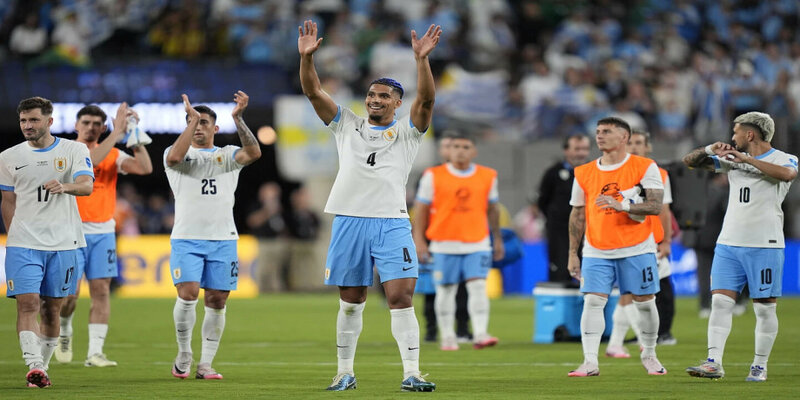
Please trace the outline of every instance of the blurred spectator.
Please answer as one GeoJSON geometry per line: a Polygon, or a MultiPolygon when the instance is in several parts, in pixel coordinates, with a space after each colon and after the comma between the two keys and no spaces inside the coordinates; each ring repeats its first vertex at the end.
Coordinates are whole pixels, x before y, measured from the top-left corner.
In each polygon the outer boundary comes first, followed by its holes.
{"type": "Polygon", "coordinates": [[[138,214],[137,209],[142,209],[141,198],[132,184],[128,183],[120,183],[117,193],[117,200],[114,217],[116,224],[116,231],[117,235],[135,236],[141,234],[138,222],[138,214]]]}
{"type": "Polygon", "coordinates": [[[258,239],[258,254],[255,272],[255,279],[261,293],[283,291],[287,289],[285,273],[289,255],[289,248],[286,238],[286,224],[281,203],[281,188],[277,183],[269,182],[261,185],[258,192],[258,202],[248,215],[246,221],[251,233],[258,239]]]}
{"type": "Polygon", "coordinates": [[[47,43],[47,32],[39,23],[39,19],[36,13],[30,13],[25,18],[25,23],[16,26],[12,31],[9,42],[9,49],[12,53],[25,59],[29,59],[40,54],[46,49],[47,43]]]}
{"type": "Polygon", "coordinates": [[[160,194],[151,194],[148,198],[145,207],[139,214],[139,224],[141,229],[141,233],[148,234],[170,234],[174,221],[174,206],[172,202],[168,202],[166,198],[160,194]]]}
{"type": "Polygon", "coordinates": [[[54,46],[55,55],[74,65],[86,65],[89,63],[90,49],[90,30],[79,20],[78,15],[74,10],[66,9],[61,18],[57,20],[55,27],[51,35],[51,40],[54,46]]]}
{"type": "Polygon", "coordinates": [[[301,187],[291,193],[291,209],[287,216],[287,227],[291,240],[290,251],[288,287],[292,290],[309,290],[320,287],[320,278],[324,273],[324,265],[316,253],[316,241],[319,235],[320,221],[318,214],[311,209],[309,193],[305,188],[301,187]]]}

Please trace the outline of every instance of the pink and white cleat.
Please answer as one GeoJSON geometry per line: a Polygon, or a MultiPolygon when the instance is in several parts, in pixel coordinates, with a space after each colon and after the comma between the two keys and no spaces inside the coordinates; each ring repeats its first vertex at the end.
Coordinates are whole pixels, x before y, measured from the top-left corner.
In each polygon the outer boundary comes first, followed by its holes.
{"type": "Polygon", "coordinates": [[[571,371],[568,373],[568,377],[582,377],[599,376],[599,369],[598,365],[584,362],[583,364],[579,366],[576,370],[571,371]]]}
{"type": "Polygon", "coordinates": [[[192,360],[192,353],[179,353],[175,360],[171,371],[173,376],[180,379],[184,379],[189,376],[192,360]]]}
{"type": "Polygon", "coordinates": [[[223,379],[223,376],[212,368],[209,364],[198,364],[197,369],[196,375],[196,379],[219,380],[223,379]]]}
{"type": "Polygon", "coordinates": [[[481,349],[494,346],[499,342],[498,338],[490,336],[488,336],[480,340],[475,341],[473,344],[473,348],[476,349],[481,349]]]}
{"type": "Polygon", "coordinates": [[[28,387],[33,387],[30,385],[34,385],[37,387],[42,388],[51,386],[51,382],[46,372],[43,368],[35,367],[30,369],[26,376],[26,380],[28,383],[28,387]]]}
{"type": "Polygon", "coordinates": [[[606,357],[615,358],[630,358],[630,354],[624,346],[608,346],[605,353],[606,357]]]}
{"type": "Polygon", "coordinates": [[[667,371],[660,362],[654,355],[649,357],[645,357],[641,358],[642,364],[647,371],[649,375],[666,375],[667,371]]]}

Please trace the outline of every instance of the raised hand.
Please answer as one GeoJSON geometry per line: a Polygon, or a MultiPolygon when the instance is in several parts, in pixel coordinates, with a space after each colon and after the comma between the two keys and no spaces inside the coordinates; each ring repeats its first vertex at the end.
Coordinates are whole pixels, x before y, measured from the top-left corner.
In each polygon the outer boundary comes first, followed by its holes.
{"type": "Polygon", "coordinates": [[[311,55],[318,49],[323,38],[317,38],[318,31],[316,23],[310,20],[305,20],[302,26],[298,27],[299,36],[298,37],[298,50],[301,55],[311,55]]]}
{"type": "Polygon", "coordinates": [[[411,30],[412,42],[412,48],[417,58],[426,58],[434,48],[435,48],[439,41],[441,36],[442,30],[440,26],[432,24],[421,38],[418,38],[415,30],[411,30]]]}
{"type": "Polygon", "coordinates": [[[187,114],[187,123],[193,120],[199,119],[200,115],[199,112],[194,109],[191,104],[186,94],[182,94],[182,98],[185,108],[185,110],[187,114]]]}
{"type": "Polygon", "coordinates": [[[127,122],[127,116],[129,112],[129,108],[126,102],[122,102],[118,108],[116,114],[116,116],[112,118],[112,123],[115,128],[119,126],[124,132],[127,122]]]}
{"type": "Polygon", "coordinates": [[[249,96],[243,91],[239,90],[234,95],[234,101],[236,105],[232,112],[234,119],[241,117],[244,111],[248,105],[249,100],[249,96]]]}

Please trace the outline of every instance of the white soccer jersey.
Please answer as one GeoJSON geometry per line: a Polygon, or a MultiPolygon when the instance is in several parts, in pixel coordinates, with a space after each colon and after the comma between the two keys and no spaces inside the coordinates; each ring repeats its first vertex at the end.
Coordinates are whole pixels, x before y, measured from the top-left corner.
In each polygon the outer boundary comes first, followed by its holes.
{"type": "Polygon", "coordinates": [[[54,179],[62,183],[73,183],[78,176],[85,175],[94,177],[93,170],[88,148],[83,144],[57,137],[52,145],[43,149],[37,149],[24,142],[10,148],[0,153],[0,190],[13,191],[16,195],[16,204],[13,218],[9,230],[6,246],[20,247],[45,251],[68,250],[86,246],[76,201],[74,195],[62,194],[52,194],[42,188],[43,184],[54,179]]]}
{"type": "Polygon", "coordinates": [[[409,173],[421,142],[423,133],[412,125],[409,115],[394,121],[388,126],[376,126],[369,124],[366,118],[358,116],[348,109],[340,106],[338,113],[328,126],[334,132],[339,158],[339,169],[324,211],[332,214],[362,217],[391,218],[408,218],[405,189],[409,173]]]}
{"type": "MultiPolygon", "coordinates": [[[[784,182],[767,176],[762,172],[749,164],[732,162],[712,155],[716,172],[727,172],[730,186],[728,204],[722,227],[717,243],[732,246],[766,248],[784,248],[782,203],[790,188],[792,182],[784,182]]],[[[772,149],[756,158],[762,161],[794,169],[798,169],[798,157],[776,149],[772,149]]]]}
{"type": "Polygon", "coordinates": [[[240,171],[245,166],[235,161],[234,156],[239,147],[230,145],[223,148],[216,147],[208,149],[190,147],[182,162],[171,167],[167,166],[166,158],[171,146],[164,151],[164,164],[169,183],[175,198],[175,220],[171,235],[171,239],[224,240],[234,240],[239,238],[233,217],[234,196],[240,171]]]}

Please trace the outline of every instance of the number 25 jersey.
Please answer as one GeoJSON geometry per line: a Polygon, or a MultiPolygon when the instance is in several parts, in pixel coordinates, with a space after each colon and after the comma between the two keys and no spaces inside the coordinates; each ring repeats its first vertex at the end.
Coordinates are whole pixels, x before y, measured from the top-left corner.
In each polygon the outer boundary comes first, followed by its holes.
{"type": "Polygon", "coordinates": [[[185,156],[183,161],[171,167],[167,165],[166,158],[171,146],[164,151],[164,164],[167,177],[175,198],[175,220],[170,239],[217,240],[237,240],[238,235],[233,216],[234,195],[238,182],[239,173],[244,166],[235,161],[234,156],[239,147],[230,145],[223,148],[215,147],[209,149],[190,147],[185,156]]]}
{"type": "Polygon", "coordinates": [[[405,189],[409,173],[421,142],[423,133],[413,126],[408,115],[386,126],[377,126],[369,124],[366,118],[357,116],[349,109],[339,106],[338,113],[328,126],[334,134],[338,151],[339,169],[325,208],[325,213],[359,217],[386,218],[408,218],[405,189]]]}

